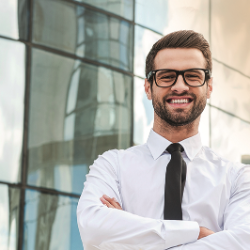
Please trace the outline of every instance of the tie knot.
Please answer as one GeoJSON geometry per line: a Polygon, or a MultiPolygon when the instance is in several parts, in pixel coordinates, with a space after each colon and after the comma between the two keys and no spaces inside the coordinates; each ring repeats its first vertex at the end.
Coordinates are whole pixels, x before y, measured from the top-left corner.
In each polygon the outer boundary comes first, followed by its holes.
{"type": "Polygon", "coordinates": [[[176,151],[183,152],[184,150],[182,146],[178,143],[174,143],[172,144],[167,147],[167,151],[171,154],[176,151]]]}

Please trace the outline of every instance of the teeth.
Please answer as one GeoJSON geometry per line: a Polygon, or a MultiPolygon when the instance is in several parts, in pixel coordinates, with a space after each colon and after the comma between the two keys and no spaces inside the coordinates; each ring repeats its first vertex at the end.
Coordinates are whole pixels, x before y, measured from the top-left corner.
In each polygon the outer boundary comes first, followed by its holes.
{"type": "Polygon", "coordinates": [[[180,104],[184,103],[188,103],[188,99],[173,99],[172,98],[171,103],[176,103],[180,104]]]}

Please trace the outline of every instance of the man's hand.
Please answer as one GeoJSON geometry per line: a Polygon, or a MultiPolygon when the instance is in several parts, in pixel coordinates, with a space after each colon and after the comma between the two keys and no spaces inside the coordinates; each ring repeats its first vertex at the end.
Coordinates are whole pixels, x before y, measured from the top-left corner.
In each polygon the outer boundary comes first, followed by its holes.
{"type": "Polygon", "coordinates": [[[198,240],[208,236],[212,234],[213,234],[215,233],[211,230],[204,227],[200,227],[200,231],[199,235],[198,240]]]}
{"type": "Polygon", "coordinates": [[[100,199],[103,204],[105,205],[109,208],[113,208],[117,209],[122,210],[121,206],[120,205],[116,200],[115,198],[111,198],[106,195],[103,195],[100,199]]]}

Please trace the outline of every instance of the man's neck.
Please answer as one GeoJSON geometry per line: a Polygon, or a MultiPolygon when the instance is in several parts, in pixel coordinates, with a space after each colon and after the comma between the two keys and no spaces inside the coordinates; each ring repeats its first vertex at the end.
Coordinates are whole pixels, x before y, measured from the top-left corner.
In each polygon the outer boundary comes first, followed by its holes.
{"type": "Polygon", "coordinates": [[[173,143],[176,143],[193,136],[197,134],[198,133],[198,129],[200,118],[200,117],[193,122],[189,124],[182,126],[172,126],[166,122],[162,120],[156,119],[154,121],[153,130],[160,135],[168,140],[173,143]]]}

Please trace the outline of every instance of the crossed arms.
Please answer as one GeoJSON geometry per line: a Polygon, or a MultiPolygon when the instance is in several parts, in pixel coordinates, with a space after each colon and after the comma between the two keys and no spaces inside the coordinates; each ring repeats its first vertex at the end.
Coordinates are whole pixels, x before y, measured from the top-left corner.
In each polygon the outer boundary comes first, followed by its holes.
{"type": "Polygon", "coordinates": [[[152,219],[143,217],[118,209],[113,209],[103,204],[100,198],[105,194],[116,199],[118,203],[122,206],[122,202],[116,170],[110,164],[105,155],[92,166],[86,182],[85,187],[79,202],[77,211],[78,225],[85,250],[103,249],[104,250],[118,250],[132,249],[161,250],[171,248],[177,250],[231,250],[248,250],[250,246],[250,170],[247,166],[238,173],[233,186],[232,195],[224,214],[224,221],[223,230],[212,234],[212,232],[202,228],[195,222],[189,221],[169,221],[152,219]]]}
{"type": "MultiPolygon", "coordinates": [[[[103,195],[100,199],[103,204],[109,208],[118,209],[118,210],[122,210],[122,208],[118,202],[117,202],[115,198],[111,198],[106,195],[103,195]]],[[[209,229],[204,227],[200,227],[200,231],[199,233],[198,240],[208,236],[212,234],[214,234],[214,232],[213,231],[209,229]]]]}

